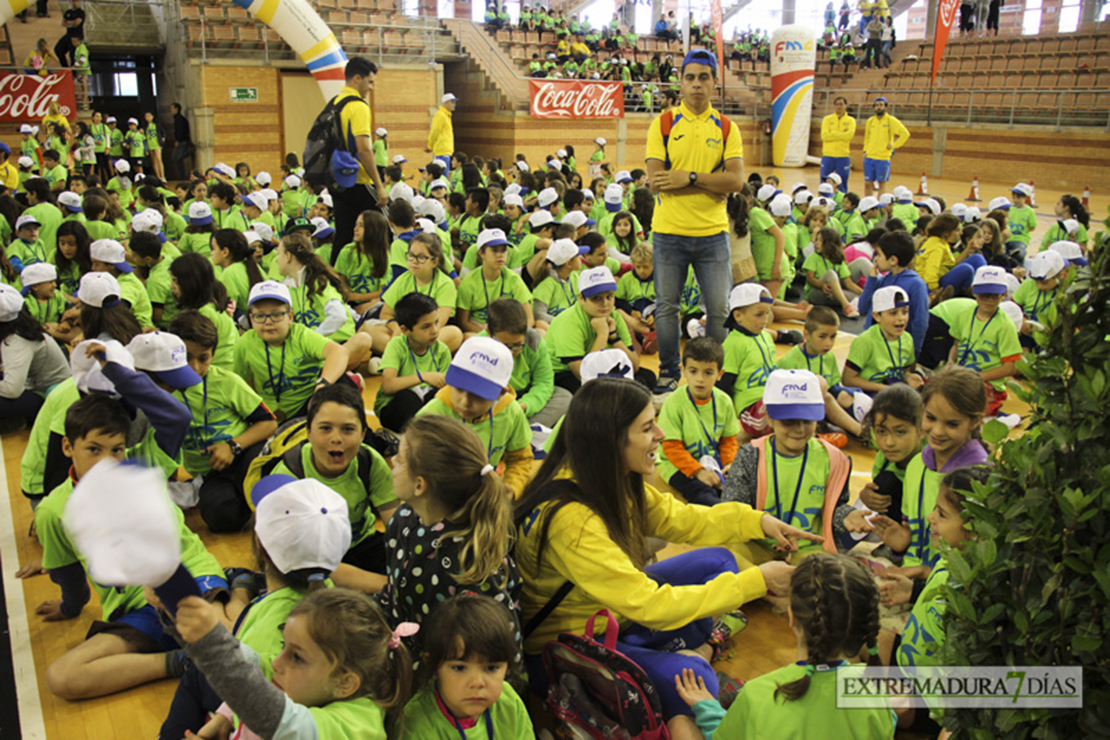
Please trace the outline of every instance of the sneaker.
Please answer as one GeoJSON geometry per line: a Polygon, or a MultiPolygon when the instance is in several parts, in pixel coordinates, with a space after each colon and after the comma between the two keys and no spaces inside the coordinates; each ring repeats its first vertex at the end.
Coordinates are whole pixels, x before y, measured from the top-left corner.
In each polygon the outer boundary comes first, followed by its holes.
{"type": "Polygon", "coordinates": [[[818,434],[817,437],[827,442],[831,445],[839,449],[843,449],[847,444],[848,440],[846,435],[844,433],[837,432],[833,433],[828,433],[818,434]]]}
{"type": "Polygon", "coordinates": [[[727,652],[730,638],[746,628],[748,621],[746,615],[738,609],[717,619],[710,636],[706,641],[712,648],[711,663],[728,656],[727,652]]]}
{"type": "MultiPolygon", "coordinates": [[[[260,593],[262,589],[259,584],[259,578],[263,575],[247,568],[233,567],[224,569],[225,577],[229,584],[230,589],[234,590],[240,588],[245,589],[252,594],[252,599],[260,593]]],[[[265,584],[264,577],[261,582],[265,584]]]]}
{"type": "Polygon", "coordinates": [[[733,704],[744,685],[744,682],[729,675],[723,672],[716,672],[719,684],[719,690],[717,700],[726,711],[733,704]]]}
{"type": "Polygon", "coordinates": [[[804,340],[802,333],[797,330],[792,329],[788,330],[779,330],[775,342],[786,345],[796,345],[801,344],[804,340]]]}
{"type": "Polygon", "coordinates": [[[362,376],[357,373],[351,372],[345,373],[345,377],[353,383],[361,395],[363,389],[363,381],[362,376]]]}
{"type": "Polygon", "coordinates": [[[673,392],[677,389],[679,382],[678,378],[675,378],[661,374],[658,379],[654,389],[654,394],[659,395],[673,392]]]}
{"type": "Polygon", "coordinates": [[[850,304],[843,308],[843,313],[845,317],[850,318],[857,318],[860,314],[857,308],[850,304]]]}
{"type": "Polygon", "coordinates": [[[372,357],[367,363],[367,371],[369,375],[380,375],[381,371],[382,357],[372,357]]]}

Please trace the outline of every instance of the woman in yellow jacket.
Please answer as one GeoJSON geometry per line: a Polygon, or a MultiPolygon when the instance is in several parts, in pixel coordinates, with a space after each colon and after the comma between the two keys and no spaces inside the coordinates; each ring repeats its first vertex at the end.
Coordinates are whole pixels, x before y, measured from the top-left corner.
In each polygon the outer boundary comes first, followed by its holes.
{"type": "Polygon", "coordinates": [[[930,221],[926,231],[927,237],[918,249],[914,268],[926,283],[931,294],[950,287],[955,295],[962,295],[970,291],[976,270],[987,264],[986,258],[979,252],[979,248],[969,246],[954,257],[951,246],[961,241],[962,225],[957,217],[949,213],[942,213],[930,221]]]}
{"type": "Polygon", "coordinates": [[[533,690],[546,695],[546,679],[540,656],[543,646],[562,632],[582,633],[589,617],[604,607],[615,613],[622,625],[617,648],[637,662],[653,681],[673,737],[699,737],[688,708],[675,689],[675,676],[685,668],[694,669],[715,696],[719,683],[709,661],[708,641],[716,618],[770,592],[786,595],[793,567],[777,561],[741,572],[727,545],[767,537],[776,539],[783,550],[796,550],[798,538],[821,539],[735,501],[708,507],[687,505],[643,482],[654,474],[656,458],[664,434],[656,423],[650,392],[631,380],[602,377],[584,384],[574,398],[552,448],[517,508],[518,537],[516,555],[524,586],[521,604],[526,662],[533,690]],[[653,535],[671,542],[708,546],[646,566],[645,540],[653,535]]]}

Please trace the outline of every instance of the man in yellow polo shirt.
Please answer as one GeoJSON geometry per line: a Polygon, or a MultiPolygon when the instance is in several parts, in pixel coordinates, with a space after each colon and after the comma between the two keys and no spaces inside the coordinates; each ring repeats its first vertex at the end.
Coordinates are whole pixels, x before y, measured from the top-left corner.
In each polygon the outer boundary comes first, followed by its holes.
{"type": "Polygon", "coordinates": [[[452,115],[457,105],[457,97],[452,93],[446,93],[441,100],[441,105],[434,116],[428,138],[426,151],[432,153],[435,160],[439,161],[443,165],[445,177],[449,172],[452,156],[454,152],[454,144],[452,115]]]}
{"type": "Polygon", "coordinates": [[[872,185],[873,195],[877,197],[883,192],[885,183],[889,181],[891,172],[891,159],[894,151],[903,146],[910,137],[909,131],[900,120],[887,113],[888,101],[885,97],[877,97],[874,103],[874,115],[866,121],[864,144],[864,180],[872,185]]]}
{"type": "Polygon", "coordinates": [[[742,140],[738,128],[709,104],[717,83],[717,56],[705,49],[692,49],[683,60],[680,78],[681,104],[652,121],[647,137],[646,162],[650,187],[658,195],[652,223],[655,283],[657,297],[656,324],[660,361],[660,375],[656,393],[673,392],[680,376],[680,350],[679,303],[691,263],[707,307],[707,334],[724,342],[728,295],[733,283],[726,203],[728,194],[739,190],[744,185],[742,140]]]}
{"type": "Polygon", "coordinates": [[[14,196],[19,186],[19,175],[18,168],[10,160],[11,149],[5,142],[0,142],[0,183],[8,189],[9,195],[14,196]]]}
{"type": "MultiPolygon", "coordinates": [[[[372,142],[372,114],[366,99],[373,87],[378,68],[374,63],[362,57],[352,57],[345,66],[345,85],[333,100],[337,104],[348,98],[358,98],[343,107],[340,113],[341,127],[344,133],[345,149],[356,156],[360,164],[355,186],[341,190],[335,189],[329,191],[333,197],[335,225],[334,243],[346,245],[352,241],[355,223],[363,211],[377,207],[382,208],[387,204],[387,193],[375,163],[372,142]]],[[[333,250],[332,261],[336,258],[340,250],[333,250]]]]}
{"type": "Polygon", "coordinates": [[[834,99],[834,113],[825,116],[822,122],[821,135],[823,145],[820,176],[822,183],[835,172],[841,179],[840,190],[844,193],[848,192],[848,181],[851,167],[850,152],[850,143],[856,132],[857,122],[853,117],[847,114],[847,101],[845,97],[839,96],[834,99]]]}

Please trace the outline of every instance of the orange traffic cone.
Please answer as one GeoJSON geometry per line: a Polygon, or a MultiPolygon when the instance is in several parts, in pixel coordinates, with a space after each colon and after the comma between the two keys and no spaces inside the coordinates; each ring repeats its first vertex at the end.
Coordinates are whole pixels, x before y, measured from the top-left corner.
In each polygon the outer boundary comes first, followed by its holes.
{"type": "Polygon", "coordinates": [[[927,178],[927,174],[923,172],[920,180],[919,189],[915,195],[927,195],[928,193],[927,186],[928,188],[927,178]]]}
{"type": "Polygon", "coordinates": [[[969,195],[966,200],[970,202],[980,202],[979,191],[979,181],[977,175],[974,176],[969,195]]]}
{"type": "Polygon", "coordinates": [[[1084,208],[1089,208],[1090,186],[1086,185],[1084,189],[1081,202],[1084,208]]]}

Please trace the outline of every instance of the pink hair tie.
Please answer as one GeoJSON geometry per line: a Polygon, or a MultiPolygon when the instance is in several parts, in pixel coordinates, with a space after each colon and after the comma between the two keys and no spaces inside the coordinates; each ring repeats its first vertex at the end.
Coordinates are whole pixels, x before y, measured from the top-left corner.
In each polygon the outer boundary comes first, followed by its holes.
{"type": "Polygon", "coordinates": [[[402,638],[410,637],[416,634],[420,628],[419,624],[411,622],[402,622],[397,627],[392,634],[389,644],[389,649],[395,649],[400,646],[402,638]]]}

